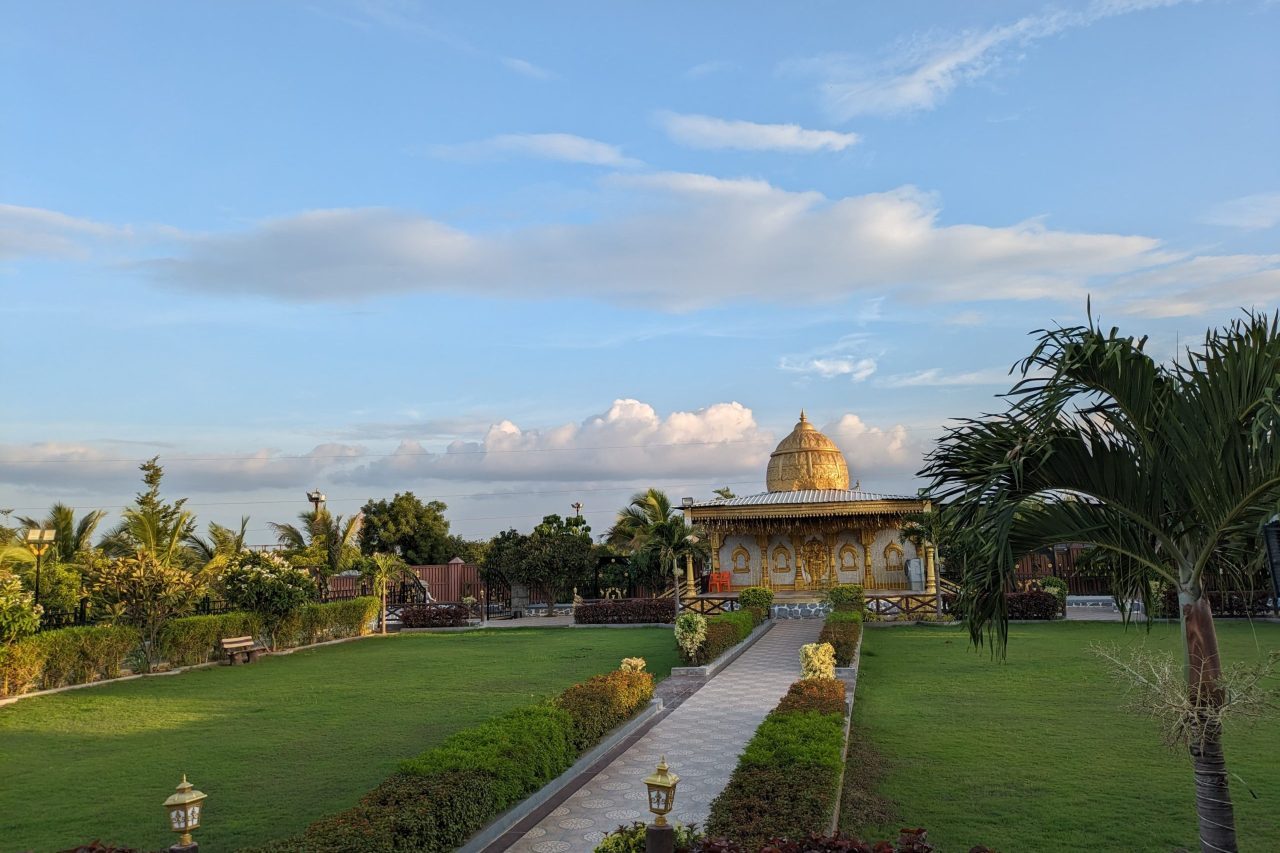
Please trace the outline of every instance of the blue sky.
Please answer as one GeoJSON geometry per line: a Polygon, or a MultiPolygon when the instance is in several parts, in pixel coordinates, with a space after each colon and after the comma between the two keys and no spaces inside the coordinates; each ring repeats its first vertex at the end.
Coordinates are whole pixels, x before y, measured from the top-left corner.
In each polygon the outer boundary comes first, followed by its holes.
{"type": "Polygon", "coordinates": [[[136,489],[136,462],[157,452],[204,521],[251,515],[252,541],[267,542],[266,521],[289,519],[319,485],[339,513],[404,489],[447,501],[456,531],[483,536],[582,503],[599,531],[631,491],[651,484],[698,496],[728,482],[741,494],[762,488],[764,460],[803,408],[841,444],[864,488],[904,492],[945,419],[989,409],[1033,328],[1082,321],[1086,294],[1105,320],[1150,337],[1160,356],[1246,306],[1276,309],[1280,281],[1280,3],[1123,0],[1071,3],[424,4],[352,2],[11,4],[0,27],[0,94],[7,119],[0,141],[0,271],[10,387],[0,431],[0,507],[35,513],[56,499],[87,508],[123,504],[136,489]]]}

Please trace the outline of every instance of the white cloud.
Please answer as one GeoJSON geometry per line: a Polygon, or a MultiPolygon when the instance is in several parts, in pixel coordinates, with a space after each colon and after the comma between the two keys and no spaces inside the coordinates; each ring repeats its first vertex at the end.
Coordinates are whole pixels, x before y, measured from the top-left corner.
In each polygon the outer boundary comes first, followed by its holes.
{"type": "Polygon", "coordinates": [[[779,363],[779,369],[790,372],[816,375],[822,378],[830,378],[847,376],[853,382],[864,381],[875,372],[877,364],[875,359],[869,358],[816,357],[805,359],[797,359],[784,356],[779,363]]]}
{"type": "Polygon", "coordinates": [[[1034,42],[1069,30],[1088,26],[1107,18],[1199,0],[1096,0],[1078,9],[1051,8],[1000,26],[957,33],[927,33],[899,43],[891,56],[874,63],[853,60],[845,56],[826,56],[787,64],[793,69],[822,76],[820,91],[827,110],[834,118],[845,120],[864,115],[889,116],[935,108],[959,86],[983,77],[1003,61],[1020,59],[1019,52],[1034,42]]]}
{"type": "Polygon", "coordinates": [[[1259,308],[1274,310],[1280,289],[1280,254],[1258,255],[1197,256],[1155,269],[1143,271],[1119,278],[1107,296],[1119,303],[1119,308],[1126,313],[1152,317],[1190,316],[1225,308],[1259,308]]]}
{"type": "MultiPolygon", "coordinates": [[[[200,454],[164,453],[160,460],[166,471],[166,485],[173,493],[243,491],[272,488],[303,487],[311,478],[360,458],[365,452],[363,447],[327,442],[301,454],[289,454],[264,448],[245,454],[219,453],[200,454]]],[[[43,442],[23,445],[0,445],[0,481],[28,490],[58,493],[76,493],[99,489],[125,492],[138,482],[137,466],[143,459],[123,457],[120,446],[102,448],[94,444],[69,442],[43,442]]]]}
{"type": "Polygon", "coordinates": [[[1210,224],[1249,230],[1259,230],[1268,229],[1280,224],[1280,192],[1267,192],[1242,197],[1224,202],[1213,207],[1206,215],[1203,221],[1210,224]]]}
{"type": "Polygon", "coordinates": [[[541,80],[553,79],[557,76],[553,72],[522,59],[513,57],[501,57],[500,62],[509,69],[525,76],[541,80]]]}
{"type": "Polygon", "coordinates": [[[492,425],[480,441],[454,441],[442,453],[431,452],[415,441],[403,441],[395,453],[336,476],[338,480],[362,484],[392,485],[426,479],[473,481],[606,481],[692,477],[722,478],[762,471],[775,444],[772,435],[759,429],[750,409],[738,403],[719,403],[691,412],[673,412],[662,418],[651,405],[632,399],[618,399],[604,412],[581,421],[545,429],[523,428],[507,419],[492,425]]]}
{"type": "Polygon", "coordinates": [[[931,368],[913,373],[888,376],[878,381],[881,386],[895,388],[994,385],[1012,386],[1018,377],[1010,375],[1008,369],[996,368],[965,372],[948,372],[941,368],[931,368]]]}
{"type": "Polygon", "coordinates": [[[28,256],[76,257],[84,255],[88,244],[98,240],[128,237],[133,233],[131,229],[112,226],[46,209],[0,204],[0,260],[28,256]]]}
{"type": "Polygon", "coordinates": [[[950,301],[1053,299],[1077,303],[1111,279],[1172,265],[1183,259],[1149,237],[1054,230],[1035,220],[1006,226],[940,225],[937,198],[908,186],[886,192],[830,199],[817,192],[793,192],[756,179],[728,180],[694,173],[611,176],[606,187],[627,192],[634,211],[582,223],[473,234],[413,213],[380,209],[345,209],[308,212],[265,222],[244,232],[189,237],[175,255],[142,262],[159,284],[220,294],[256,294],[300,301],[351,300],[404,292],[449,292],[523,298],[581,297],[674,310],[688,310],[729,302],[816,302],[890,293],[907,298],[950,301]]]}
{"type": "Polygon", "coordinates": [[[848,413],[822,427],[821,431],[834,441],[845,454],[852,481],[861,480],[861,487],[872,492],[886,487],[877,485],[876,480],[902,482],[915,473],[921,466],[924,453],[924,447],[912,438],[906,426],[900,423],[887,428],[870,426],[856,414],[848,413]]]}
{"type": "Polygon", "coordinates": [[[727,71],[737,70],[739,67],[736,63],[724,60],[710,60],[691,67],[685,72],[685,76],[692,79],[695,79],[727,71]]]}
{"type": "Polygon", "coordinates": [[[859,139],[858,134],[807,129],[795,124],[765,124],[739,120],[729,120],[703,115],[663,112],[658,116],[669,137],[678,143],[700,149],[766,150],[804,152],[829,151],[841,151],[857,143],[859,139]]]}
{"type": "Polygon", "coordinates": [[[439,156],[467,159],[485,159],[515,155],[567,162],[623,168],[630,168],[643,165],[640,161],[624,156],[619,147],[596,140],[566,133],[525,133],[521,134],[505,134],[470,143],[434,146],[431,151],[439,156]]]}

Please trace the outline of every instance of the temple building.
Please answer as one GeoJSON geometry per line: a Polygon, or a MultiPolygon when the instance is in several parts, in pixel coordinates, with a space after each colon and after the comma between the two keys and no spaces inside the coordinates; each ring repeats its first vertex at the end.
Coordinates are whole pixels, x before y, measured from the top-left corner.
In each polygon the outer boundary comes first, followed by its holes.
{"type": "Polygon", "coordinates": [[[878,494],[851,488],[847,462],[835,443],[811,425],[802,411],[797,425],[771,454],[766,477],[767,491],[758,494],[699,502],[684,499],[685,519],[704,528],[711,540],[711,589],[732,593],[749,586],[765,586],[790,597],[819,596],[839,584],[860,584],[869,594],[914,591],[931,595],[937,591],[932,547],[921,552],[901,535],[904,516],[930,510],[929,502],[916,497],[878,494]]]}

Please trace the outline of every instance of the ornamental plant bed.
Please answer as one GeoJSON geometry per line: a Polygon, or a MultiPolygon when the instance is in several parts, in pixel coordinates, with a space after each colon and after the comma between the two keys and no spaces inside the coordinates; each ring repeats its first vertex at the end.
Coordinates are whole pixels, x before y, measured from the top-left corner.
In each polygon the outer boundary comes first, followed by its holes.
{"type": "Polygon", "coordinates": [[[753,630],[765,621],[765,611],[755,608],[745,608],[741,610],[712,617],[706,619],[706,633],[703,642],[691,656],[682,649],[681,655],[687,665],[698,666],[709,664],[749,636],[753,630]]]}
{"type": "Polygon", "coordinates": [[[637,598],[633,599],[610,599],[594,602],[583,603],[574,608],[574,621],[578,624],[639,624],[672,623],[675,619],[675,603],[673,599],[637,598]]]}
{"type": "Polygon", "coordinates": [[[815,687],[796,683],[775,709],[765,718],[746,747],[724,791],[712,802],[706,829],[708,837],[730,839],[746,849],[757,849],[772,838],[803,838],[816,827],[828,826],[838,797],[843,764],[845,703],[843,683],[831,678],[833,683],[815,687]]]}
{"type": "Polygon", "coordinates": [[[834,611],[827,616],[818,642],[830,643],[835,650],[836,666],[847,667],[851,665],[862,631],[862,612],[834,611]]]}
{"type": "Polygon", "coordinates": [[[467,625],[470,617],[470,609],[464,604],[437,604],[433,603],[404,608],[401,612],[400,623],[403,628],[452,627],[463,627],[467,625]]]}
{"type": "Polygon", "coordinates": [[[1005,597],[1008,610],[1008,618],[1012,620],[1052,620],[1061,616],[1061,607],[1058,597],[1052,593],[1041,590],[1007,593],[1005,597]]]}

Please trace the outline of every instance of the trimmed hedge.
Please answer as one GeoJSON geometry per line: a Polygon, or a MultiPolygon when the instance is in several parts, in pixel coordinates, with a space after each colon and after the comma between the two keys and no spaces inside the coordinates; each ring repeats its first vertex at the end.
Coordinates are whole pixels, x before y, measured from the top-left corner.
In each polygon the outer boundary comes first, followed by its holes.
{"type": "Polygon", "coordinates": [[[757,608],[767,612],[769,611],[774,599],[774,594],[772,590],[764,587],[748,587],[739,593],[738,602],[742,608],[757,608]]]}
{"type": "MultiPolygon", "coordinates": [[[[709,839],[701,841],[689,848],[696,853],[932,853],[937,849],[928,841],[926,829],[921,828],[901,828],[895,840],[868,841],[838,833],[830,837],[813,831],[795,840],[781,839],[771,839],[762,845],[748,846],[725,839],[709,839]]],[[[969,853],[996,853],[992,849],[982,845],[970,847],[969,853]]]]}
{"type": "Polygon", "coordinates": [[[726,651],[745,639],[765,618],[765,611],[754,608],[747,608],[740,610],[708,618],[706,624],[706,637],[691,659],[681,649],[681,657],[690,665],[704,665],[713,661],[726,651]]]}
{"type": "Polygon", "coordinates": [[[469,623],[470,611],[467,606],[460,604],[426,604],[405,608],[401,612],[400,621],[402,628],[451,627],[464,627],[469,623]]]}
{"type": "Polygon", "coordinates": [[[578,624],[628,624],[651,623],[672,623],[675,619],[675,603],[673,599],[635,598],[637,599],[608,599],[596,602],[583,603],[574,608],[574,621],[578,624]]]}
{"type": "MultiPolygon", "coordinates": [[[[1225,591],[1206,591],[1204,595],[1208,598],[1213,616],[1224,618],[1256,618],[1273,615],[1270,606],[1271,593],[1269,586],[1253,590],[1225,591]]],[[[1180,608],[1176,589],[1170,585],[1165,585],[1155,604],[1157,611],[1155,615],[1175,619],[1180,618],[1180,608]]]]}
{"type": "Polygon", "coordinates": [[[620,669],[570,687],[551,703],[523,707],[452,734],[439,745],[400,763],[399,771],[361,799],[355,807],[315,822],[298,836],[240,853],[376,853],[383,851],[449,851],[457,848],[500,813],[540,789],[570,767],[579,754],[632,715],[653,696],[651,674],[620,669]]]}
{"type": "Polygon", "coordinates": [[[862,586],[854,584],[835,586],[828,591],[824,599],[832,605],[834,611],[865,611],[865,592],[862,586]]]}
{"type": "Polygon", "coordinates": [[[1052,620],[1058,618],[1061,614],[1061,607],[1058,597],[1052,593],[1041,590],[1023,592],[1012,592],[1006,593],[1006,602],[1009,619],[1030,620],[1052,620]]]}
{"type": "Polygon", "coordinates": [[[650,673],[639,671],[616,670],[607,674],[595,676],[564,691],[555,703],[571,715],[574,727],[573,744],[577,750],[584,750],[595,744],[608,732],[635,714],[638,709],[650,701],[653,695],[653,679],[650,673]]]}
{"type": "Polygon", "coordinates": [[[772,838],[803,838],[816,827],[827,827],[839,793],[844,751],[844,715],[843,682],[817,687],[794,685],[779,705],[764,719],[745,749],[725,789],[712,803],[705,831],[708,837],[729,839],[748,849],[757,849],[772,838]],[[839,689],[839,707],[831,701],[839,689]],[[808,709],[816,705],[830,710],[808,709]]]}
{"type": "Polygon", "coordinates": [[[831,644],[835,651],[836,667],[847,667],[851,665],[862,631],[862,613],[834,611],[827,617],[817,642],[831,644]]]}
{"type": "Polygon", "coordinates": [[[261,629],[260,619],[256,615],[246,612],[238,611],[225,614],[184,617],[172,620],[163,626],[158,637],[161,658],[176,667],[194,665],[222,658],[220,640],[247,635],[256,637],[261,629]]]}
{"type": "Polygon", "coordinates": [[[838,679],[812,678],[799,681],[792,684],[787,693],[775,709],[778,713],[785,713],[805,711],[816,711],[822,713],[838,713],[842,715],[846,708],[846,691],[844,682],[838,679]]]}
{"type": "Polygon", "coordinates": [[[73,684],[87,683],[118,676],[126,658],[141,644],[140,634],[135,628],[113,625],[73,627],[47,631],[27,637],[0,650],[0,696],[11,696],[39,689],[50,689],[73,684]]]}
{"type": "Polygon", "coordinates": [[[373,596],[364,596],[335,602],[307,604],[284,621],[277,632],[277,638],[281,646],[291,646],[309,645],[330,640],[362,636],[371,633],[371,624],[377,617],[381,607],[380,599],[373,596]]]}

